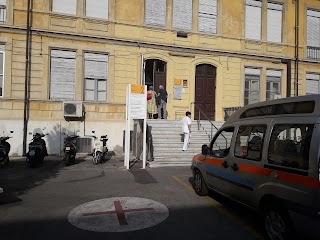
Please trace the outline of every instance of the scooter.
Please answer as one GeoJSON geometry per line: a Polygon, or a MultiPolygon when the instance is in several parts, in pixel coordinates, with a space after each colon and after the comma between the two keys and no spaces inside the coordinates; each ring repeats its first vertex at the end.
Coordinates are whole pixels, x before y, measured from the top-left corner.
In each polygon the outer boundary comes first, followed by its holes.
{"type": "Polygon", "coordinates": [[[29,145],[29,151],[28,151],[26,160],[30,165],[30,167],[35,168],[38,163],[42,163],[45,157],[48,156],[46,145],[46,143],[42,138],[49,134],[38,133],[34,133],[33,136],[33,138],[29,145]]]}
{"type": "Polygon", "coordinates": [[[67,135],[65,138],[64,143],[64,147],[63,152],[64,150],[64,156],[63,160],[64,160],[66,166],[68,166],[71,164],[69,163],[74,163],[75,161],[77,149],[76,144],[76,139],[80,136],[76,135],[67,135]]]}
{"type": "MultiPolygon", "coordinates": [[[[10,138],[12,138],[9,136],[2,136],[4,137],[0,137],[0,167],[7,165],[9,162],[9,154],[11,147],[11,145],[6,141],[10,138]]],[[[10,131],[10,133],[13,133],[13,131],[10,131]]]]}
{"type": "MultiPolygon", "coordinates": [[[[103,158],[104,159],[107,156],[108,152],[107,143],[108,139],[107,135],[102,135],[99,140],[98,137],[94,136],[94,145],[93,154],[93,158],[92,160],[93,164],[99,164],[103,158]]],[[[95,133],[95,131],[92,131],[92,133],[95,133]]]]}

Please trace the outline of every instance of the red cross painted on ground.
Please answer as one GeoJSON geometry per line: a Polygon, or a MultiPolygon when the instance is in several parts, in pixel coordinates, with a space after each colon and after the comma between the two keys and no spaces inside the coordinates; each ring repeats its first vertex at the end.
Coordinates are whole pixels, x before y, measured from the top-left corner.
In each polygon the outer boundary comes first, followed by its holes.
{"type": "Polygon", "coordinates": [[[128,225],[125,215],[126,212],[137,212],[154,210],[154,208],[144,208],[132,209],[128,209],[124,210],[121,205],[120,201],[114,201],[115,211],[98,212],[88,213],[83,213],[82,216],[94,216],[101,215],[116,214],[118,218],[120,225],[128,225]]]}

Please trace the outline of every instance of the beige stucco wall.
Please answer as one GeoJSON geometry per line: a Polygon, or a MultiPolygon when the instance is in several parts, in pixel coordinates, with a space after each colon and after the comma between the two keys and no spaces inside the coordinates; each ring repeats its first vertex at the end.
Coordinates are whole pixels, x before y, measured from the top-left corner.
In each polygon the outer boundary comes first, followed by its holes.
{"type": "MultiPolygon", "coordinates": [[[[244,90],[244,67],[258,67],[262,69],[260,90],[262,102],[266,96],[266,69],[282,69],[282,96],[286,97],[286,65],[280,62],[281,57],[294,60],[295,45],[294,33],[295,1],[278,0],[284,4],[283,39],[281,44],[267,43],[266,38],[266,7],[267,1],[263,0],[264,10],[262,16],[262,41],[248,41],[244,37],[245,0],[218,0],[218,34],[205,34],[197,32],[197,8],[198,0],[194,0],[194,12],[192,29],[187,38],[178,38],[176,29],[172,29],[172,0],[167,0],[167,19],[165,28],[158,28],[144,25],[144,0],[109,0],[109,20],[104,20],[84,17],[84,0],[78,0],[77,12],[76,16],[51,13],[51,0],[33,0],[32,29],[30,91],[30,121],[63,121],[62,102],[49,100],[50,84],[50,49],[54,48],[75,50],[77,54],[76,63],[76,100],[83,100],[83,52],[88,51],[108,53],[109,57],[108,74],[108,100],[104,103],[84,102],[87,123],[125,121],[126,84],[140,84],[141,74],[141,54],[146,59],[159,59],[167,62],[167,90],[169,94],[168,109],[170,120],[180,116],[178,112],[190,110],[190,103],[194,102],[195,80],[195,67],[200,64],[211,64],[217,68],[216,89],[216,120],[223,120],[224,115],[223,107],[243,106],[244,90]],[[173,100],[173,79],[188,79],[188,87],[183,89],[182,100],[173,100]]],[[[25,47],[26,7],[27,1],[23,0],[8,1],[8,24],[0,27],[0,43],[5,45],[5,66],[4,97],[0,99],[0,119],[23,121],[25,69],[25,47]]],[[[306,8],[320,9],[320,2],[315,0],[300,0],[300,17],[299,54],[301,62],[299,66],[299,95],[305,94],[305,72],[319,72],[319,62],[306,60],[306,8]]],[[[294,61],[292,61],[292,78],[291,87],[293,95],[294,83],[294,61]]]]}

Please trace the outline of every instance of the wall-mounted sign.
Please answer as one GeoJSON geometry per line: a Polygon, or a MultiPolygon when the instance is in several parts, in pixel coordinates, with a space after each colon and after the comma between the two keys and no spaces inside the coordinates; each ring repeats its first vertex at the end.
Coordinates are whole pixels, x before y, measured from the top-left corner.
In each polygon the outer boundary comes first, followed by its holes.
{"type": "Polygon", "coordinates": [[[188,80],[187,79],[183,79],[183,87],[186,88],[188,87],[188,80]]]}
{"type": "Polygon", "coordinates": [[[181,85],[181,79],[175,79],[174,81],[174,85],[181,85]]]}
{"type": "Polygon", "coordinates": [[[183,99],[182,98],[182,89],[183,89],[181,85],[174,85],[173,98],[179,100],[183,99]]]}

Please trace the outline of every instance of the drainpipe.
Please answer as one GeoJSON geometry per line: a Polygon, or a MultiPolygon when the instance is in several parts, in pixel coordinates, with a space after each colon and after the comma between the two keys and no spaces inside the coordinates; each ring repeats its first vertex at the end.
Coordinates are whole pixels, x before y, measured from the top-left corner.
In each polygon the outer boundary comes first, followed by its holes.
{"type": "Polygon", "coordinates": [[[298,81],[299,75],[299,0],[296,0],[295,3],[295,76],[294,91],[294,95],[297,96],[298,96],[298,85],[299,79],[298,81]]]}
{"type": "Polygon", "coordinates": [[[29,47],[31,26],[30,22],[31,4],[31,0],[28,0],[27,11],[27,20],[26,39],[26,52],[25,71],[25,75],[24,104],[24,118],[23,137],[23,156],[27,155],[26,154],[27,140],[28,118],[29,108],[29,94],[28,90],[29,86],[29,81],[30,75],[29,77],[30,71],[29,73],[30,63],[30,58],[29,60],[30,54],[29,47]]]}
{"type": "Polygon", "coordinates": [[[282,63],[286,64],[287,74],[286,79],[287,77],[287,86],[286,97],[291,97],[291,67],[292,69],[291,60],[289,59],[282,59],[281,62],[282,63]]]}

